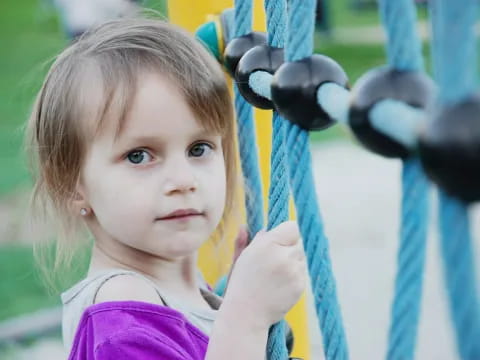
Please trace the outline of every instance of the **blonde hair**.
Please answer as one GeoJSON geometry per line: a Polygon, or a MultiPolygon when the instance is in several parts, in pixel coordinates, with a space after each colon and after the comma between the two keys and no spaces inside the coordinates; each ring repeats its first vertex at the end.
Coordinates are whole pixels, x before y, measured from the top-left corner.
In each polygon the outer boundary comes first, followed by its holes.
{"type": "MultiPolygon", "coordinates": [[[[117,133],[121,131],[125,117],[134,98],[139,73],[146,70],[157,71],[175,82],[184,96],[193,113],[205,128],[222,134],[222,145],[225,159],[227,191],[224,213],[218,231],[224,229],[233,210],[236,168],[234,117],[228,88],[221,68],[207,51],[185,31],[171,24],[158,20],[136,18],[109,22],[85,34],[61,53],[53,63],[37,96],[26,130],[26,148],[30,156],[34,181],[31,203],[34,214],[42,216],[42,220],[53,220],[57,234],[53,272],[71,264],[73,256],[83,242],[80,235],[83,228],[78,216],[72,212],[70,206],[85,156],[87,141],[104,126],[107,113],[114,109],[118,115],[117,133]],[[86,75],[93,67],[99,75],[98,82],[103,88],[103,98],[98,109],[93,109],[95,115],[94,128],[86,126],[87,111],[91,111],[83,96],[86,75]]],[[[42,257],[38,256],[41,265],[45,265],[42,257]]],[[[47,276],[49,271],[44,268],[47,276]]]]}

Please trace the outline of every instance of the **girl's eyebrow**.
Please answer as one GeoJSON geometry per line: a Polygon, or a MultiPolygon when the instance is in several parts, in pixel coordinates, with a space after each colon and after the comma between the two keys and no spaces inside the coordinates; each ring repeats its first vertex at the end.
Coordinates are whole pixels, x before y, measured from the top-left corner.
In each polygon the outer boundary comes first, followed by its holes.
{"type": "MultiPolygon", "coordinates": [[[[139,136],[126,137],[123,140],[119,139],[116,143],[121,146],[124,144],[124,146],[134,146],[140,144],[159,144],[159,145],[163,143],[162,138],[158,136],[148,135],[137,135],[139,136]]],[[[201,129],[191,135],[191,139],[203,138],[207,138],[219,135],[215,133],[206,129],[201,129]]]]}
{"type": "Polygon", "coordinates": [[[141,146],[147,144],[152,144],[156,146],[160,146],[162,144],[162,140],[158,136],[146,135],[142,135],[136,136],[131,137],[127,136],[121,136],[113,141],[113,148],[117,150],[114,151],[121,151],[132,148],[137,146],[141,146]]]}
{"type": "Polygon", "coordinates": [[[161,142],[160,137],[151,135],[139,135],[141,136],[125,137],[125,139],[119,141],[119,143],[122,143],[127,145],[131,144],[148,143],[159,143],[161,142]]]}

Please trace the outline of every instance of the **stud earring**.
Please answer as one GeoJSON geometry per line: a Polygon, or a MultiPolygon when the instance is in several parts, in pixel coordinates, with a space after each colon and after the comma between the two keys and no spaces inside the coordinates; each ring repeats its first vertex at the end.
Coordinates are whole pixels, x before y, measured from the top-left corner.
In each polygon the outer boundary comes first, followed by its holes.
{"type": "Polygon", "coordinates": [[[87,215],[88,211],[86,208],[81,208],[80,213],[83,217],[84,216],[87,215]]]}

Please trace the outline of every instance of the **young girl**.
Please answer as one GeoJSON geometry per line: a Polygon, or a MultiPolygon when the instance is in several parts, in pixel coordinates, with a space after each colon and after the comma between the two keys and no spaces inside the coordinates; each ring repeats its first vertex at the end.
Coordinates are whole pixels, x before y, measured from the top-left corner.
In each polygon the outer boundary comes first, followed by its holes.
{"type": "Polygon", "coordinates": [[[69,359],[206,359],[211,360],[264,359],[269,327],[284,316],[300,297],[306,283],[305,259],[296,222],[287,222],[268,232],[261,232],[238,258],[223,302],[197,276],[197,250],[230,216],[236,176],[234,140],[234,123],[229,92],[220,67],[200,44],[183,31],[169,24],[155,20],[131,19],[108,23],[86,34],[60,54],[52,66],[40,91],[29,124],[30,147],[35,156],[38,172],[34,192],[34,201],[54,210],[55,220],[60,224],[59,251],[74,249],[73,234],[78,224],[84,223],[95,238],[87,277],[62,294],[64,342],[70,352],[69,359]]]}

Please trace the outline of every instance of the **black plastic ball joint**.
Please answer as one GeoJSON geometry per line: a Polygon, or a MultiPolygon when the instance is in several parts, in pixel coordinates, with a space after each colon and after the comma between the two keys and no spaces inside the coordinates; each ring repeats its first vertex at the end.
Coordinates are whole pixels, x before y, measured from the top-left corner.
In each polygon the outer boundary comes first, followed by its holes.
{"type": "Polygon", "coordinates": [[[253,106],[263,109],[274,109],[273,101],[257,94],[253,91],[249,84],[250,75],[256,71],[264,71],[273,75],[283,63],[284,57],[284,52],[282,48],[278,48],[265,45],[259,45],[246,52],[239,62],[236,70],[235,79],[239,90],[243,97],[253,106]]]}
{"type": "MultiPolygon", "coordinates": [[[[433,99],[434,89],[433,82],[425,74],[415,71],[400,71],[389,68],[378,68],[368,72],[359,79],[352,89],[352,98],[349,113],[349,123],[352,130],[358,140],[367,148],[373,152],[391,158],[400,158],[405,159],[411,155],[411,150],[402,144],[375,129],[371,124],[369,111],[380,101],[387,99],[392,99],[403,102],[413,107],[425,109],[431,105],[433,99]]],[[[389,121],[402,121],[401,118],[392,117],[389,121]]]]}
{"type": "Polygon", "coordinates": [[[348,79],[346,74],[342,68],[334,61],[326,56],[315,54],[307,58],[292,62],[286,62],[278,69],[273,78],[271,86],[272,98],[275,108],[279,114],[305,130],[321,130],[329,127],[336,122],[320,107],[317,101],[317,91],[320,86],[327,82],[332,82],[346,88],[348,87],[348,79]]]}
{"type": "Polygon", "coordinates": [[[236,76],[235,75],[236,69],[239,62],[243,55],[249,50],[258,45],[266,44],[267,41],[265,33],[261,32],[251,32],[251,33],[235,38],[230,41],[225,49],[224,56],[224,65],[227,70],[232,77],[236,76]]]}
{"type": "Polygon", "coordinates": [[[480,94],[477,94],[455,105],[442,108],[434,115],[432,120],[423,130],[420,134],[419,145],[420,158],[426,173],[435,183],[449,194],[462,200],[467,203],[480,201],[480,94]]]}

